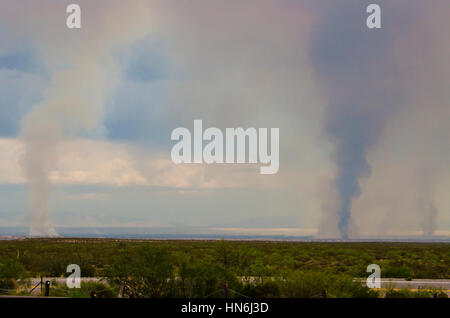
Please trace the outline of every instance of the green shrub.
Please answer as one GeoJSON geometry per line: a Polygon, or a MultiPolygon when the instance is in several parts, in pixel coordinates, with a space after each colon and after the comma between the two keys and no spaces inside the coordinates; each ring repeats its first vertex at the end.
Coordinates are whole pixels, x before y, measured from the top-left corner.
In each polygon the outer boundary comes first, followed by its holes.
{"type": "Polygon", "coordinates": [[[10,258],[2,258],[0,261],[0,293],[5,294],[11,293],[12,291],[17,289],[18,287],[17,279],[24,277],[25,271],[24,267],[16,259],[10,258]]]}
{"type": "Polygon", "coordinates": [[[343,275],[338,275],[314,271],[309,271],[307,272],[290,272],[281,281],[282,284],[283,296],[290,298],[314,298],[322,297],[323,291],[326,291],[328,297],[348,297],[361,298],[376,297],[378,296],[377,292],[368,288],[357,281],[354,281],[352,277],[343,275]]]}
{"type": "Polygon", "coordinates": [[[112,264],[105,272],[111,285],[119,288],[121,285],[126,286],[126,294],[132,294],[136,297],[166,297],[172,294],[172,289],[174,274],[174,264],[170,253],[166,250],[160,247],[148,247],[141,248],[135,255],[121,255],[113,260],[112,264]]]}
{"type": "Polygon", "coordinates": [[[385,269],[382,268],[382,275],[383,277],[392,278],[403,278],[407,279],[412,277],[412,273],[410,267],[404,264],[400,265],[390,265],[385,269]]]}
{"type": "MultiPolygon", "coordinates": [[[[114,298],[118,296],[118,292],[111,287],[101,282],[90,281],[86,282],[81,282],[80,288],[68,288],[66,284],[57,284],[56,281],[52,281],[50,287],[50,291],[49,296],[54,297],[84,298],[91,298],[91,292],[94,292],[96,294],[96,298],[114,298]]],[[[40,294],[43,297],[45,293],[44,289],[40,294]]]]}

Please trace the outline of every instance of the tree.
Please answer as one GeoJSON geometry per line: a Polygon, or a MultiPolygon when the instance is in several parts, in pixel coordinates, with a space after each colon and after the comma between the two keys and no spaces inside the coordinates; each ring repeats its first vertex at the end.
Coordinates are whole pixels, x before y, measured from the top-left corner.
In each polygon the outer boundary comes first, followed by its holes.
{"type": "Polygon", "coordinates": [[[134,255],[121,255],[116,258],[110,267],[106,270],[106,274],[111,284],[124,287],[126,293],[131,294],[136,297],[150,297],[155,298],[171,296],[174,279],[174,266],[172,258],[169,252],[159,247],[145,247],[139,249],[134,255]]]}
{"type": "Polygon", "coordinates": [[[17,289],[17,279],[21,278],[25,275],[25,270],[23,266],[16,259],[12,258],[2,258],[0,261],[0,289],[6,290],[9,289],[17,289]]]}

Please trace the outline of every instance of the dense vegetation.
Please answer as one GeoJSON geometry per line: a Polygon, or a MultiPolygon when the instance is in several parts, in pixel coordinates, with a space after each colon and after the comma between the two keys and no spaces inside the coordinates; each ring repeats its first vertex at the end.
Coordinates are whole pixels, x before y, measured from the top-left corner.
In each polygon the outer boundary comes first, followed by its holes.
{"type": "MultiPolygon", "coordinates": [[[[80,264],[83,277],[107,277],[108,285],[92,282],[83,283],[81,289],[76,292],[61,286],[51,292],[56,295],[78,297],[88,296],[91,290],[103,290],[101,296],[117,295],[120,287],[126,295],[138,297],[220,297],[224,296],[275,297],[319,297],[325,289],[330,297],[377,297],[377,293],[354,281],[354,277],[367,277],[366,267],[374,262],[382,267],[382,277],[411,278],[450,278],[450,244],[441,243],[330,243],[306,242],[221,241],[149,241],[98,239],[27,239],[11,241],[0,241],[0,289],[10,289],[17,285],[17,279],[42,276],[59,277],[67,275],[66,270],[68,264],[80,264]]],[[[391,297],[418,296],[391,290],[386,295],[391,297]]]]}

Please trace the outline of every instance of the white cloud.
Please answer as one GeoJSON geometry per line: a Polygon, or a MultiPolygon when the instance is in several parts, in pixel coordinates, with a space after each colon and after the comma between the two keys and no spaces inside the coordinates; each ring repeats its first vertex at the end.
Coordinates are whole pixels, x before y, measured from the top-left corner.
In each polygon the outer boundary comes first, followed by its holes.
{"type": "MultiPolygon", "coordinates": [[[[274,176],[267,176],[259,174],[259,164],[224,164],[220,165],[194,164],[183,164],[177,165],[172,162],[168,154],[160,153],[155,154],[143,148],[126,144],[113,143],[101,140],[77,139],[73,139],[60,142],[57,149],[59,156],[56,169],[50,172],[50,181],[55,184],[125,186],[143,186],[176,188],[186,194],[196,193],[196,190],[248,187],[265,189],[278,188],[288,184],[296,184],[305,191],[312,190],[311,184],[316,184],[316,174],[308,167],[302,175],[300,171],[296,171],[297,176],[293,175],[295,168],[285,166],[281,172],[274,176]]],[[[20,184],[26,182],[20,164],[20,159],[24,150],[20,140],[2,138],[0,142],[0,184],[20,184]]]]}

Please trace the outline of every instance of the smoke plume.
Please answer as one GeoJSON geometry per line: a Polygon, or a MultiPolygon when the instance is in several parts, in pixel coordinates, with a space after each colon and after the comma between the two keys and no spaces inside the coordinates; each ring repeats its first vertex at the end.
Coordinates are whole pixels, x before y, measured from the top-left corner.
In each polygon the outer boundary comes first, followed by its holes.
{"type": "Polygon", "coordinates": [[[429,236],[433,235],[433,234],[436,229],[436,224],[437,210],[433,203],[430,202],[426,200],[421,200],[418,202],[419,208],[422,212],[422,223],[421,221],[422,232],[424,236],[429,236]]]}
{"type": "Polygon", "coordinates": [[[106,96],[111,92],[120,75],[116,61],[113,57],[114,49],[125,45],[150,32],[149,18],[143,16],[142,3],[136,2],[125,5],[120,1],[102,2],[102,5],[93,5],[86,1],[78,2],[82,8],[82,28],[78,30],[71,30],[65,27],[64,19],[60,19],[65,11],[65,4],[56,4],[50,1],[37,4],[32,1],[28,4],[35,9],[32,17],[40,21],[29,21],[30,25],[24,24],[24,36],[31,36],[39,45],[39,52],[46,67],[50,72],[51,80],[43,96],[43,100],[32,109],[22,120],[20,136],[25,150],[21,159],[23,170],[28,182],[31,212],[30,219],[30,236],[53,236],[57,234],[50,221],[48,202],[52,171],[57,168],[60,145],[66,140],[74,137],[81,133],[90,134],[101,131],[101,121],[106,96]],[[42,19],[46,15],[48,19],[47,24],[42,24],[42,19]],[[37,31],[33,29],[36,24],[42,28],[37,31]]]}
{"type": "Polygon", "coordinates": [[[105,82],[105,76],[100,68],[96,67],[95,63],[89,61],[78,64],[76,69],[58,71],[53,74],[49,87],[46,92],[44,100],[33,108],[31,112],[22,120],[21,135],[25,150],[21,161],[28,184],[30,196],[31,213],[30,220],[30,236],[55,236],[56,232],[49,221],[48,198],[51,172],[57,168],[58,158],[58,146],[66,139],[76,135],[80,130],[91,131],[97,122],[103,100],[103,90],[98,86],[105,82]]]}
{"type": "MultiPolygon", "coordinates": [[[[356,4],[333,3],[326,1],[316,4],[320,11],[320,18],[311,35],[310,56],[316,72],[317,79],[329,101],[325,111],[324,126],[335,147],[334,162],[337,169],[333,183],[338,199],[330,196],[327,211],[328,222],[321,226],[330,227],[330,220],[335,220],[342,238],[358,234],[354,224],[358,223],[352,215],[352,205],[359,200],[361,183],[366,183],[365,191],[379,191],[363,196],[364,200],[358,203],[358,215],[366,214],[365,221],[369,220],[369,214],[379,213],[383,209],[386,213],[380,227],[385,230],[393,220],[403,223],[415,222],[425,236],[433,235],[436,228],[437,210],[435,201],[435,193],[439,182],[438,178],[446,168],[447,153],[441,145],[442,136],[448,136],[447,125],[442,123],[448,116],[448,92],[449,74],[447,66],[449,42],[445,33],[448,28],[448,2],[436,0],[432,5],[419,1],[411,1],[407,4],[381,0],[377,2],[382,8],[382,29],[370,30],[365,25],[366,14],[365,9],[369,2],[356,4]],[[376,166],[369,164],[369,155],[376,159],[376,166]],[[400,158],[404,159],[394,168],[388,168],[400,158]],[[374,172],[371,182],[364,182],[374,172]],[[405,202],[412,202],[407,209],[405,202]]],[[[370,217],[371,222],[362,224],[366,231],[374,226],[373,221],[375,217],[370,217]]],[[[333,233],[334,229],[327,228],[320,231],[333,233]]]]}
{"type": "MultiPolygon", "coordinates": [[[[392,32],[381,30],[369,30],[365,25],[364,15],[366,4],[345,3],[333,4],[329,2],[320,13],[320,20],[311,34],[311,56],[318,80],[323,87],[329,99],[329,104],[325,113],[325,129],[336,146],[334,160],[338,170],[335,180],[335,185],[339,199],[333,214],[338,214],[338,228],[342,238],[347,238],[350,231],[349,227],[351,216],[352,200],[360,195],[360,179],[369,176],[371,170],[365,154],[377,141],[387,119],[393,116],[404,103],[400,85],[391,85],[401,81],[393,51],[394,39],[392,32]]],[[[392,9],[385,8],[386,13],[392,9]]]]}

